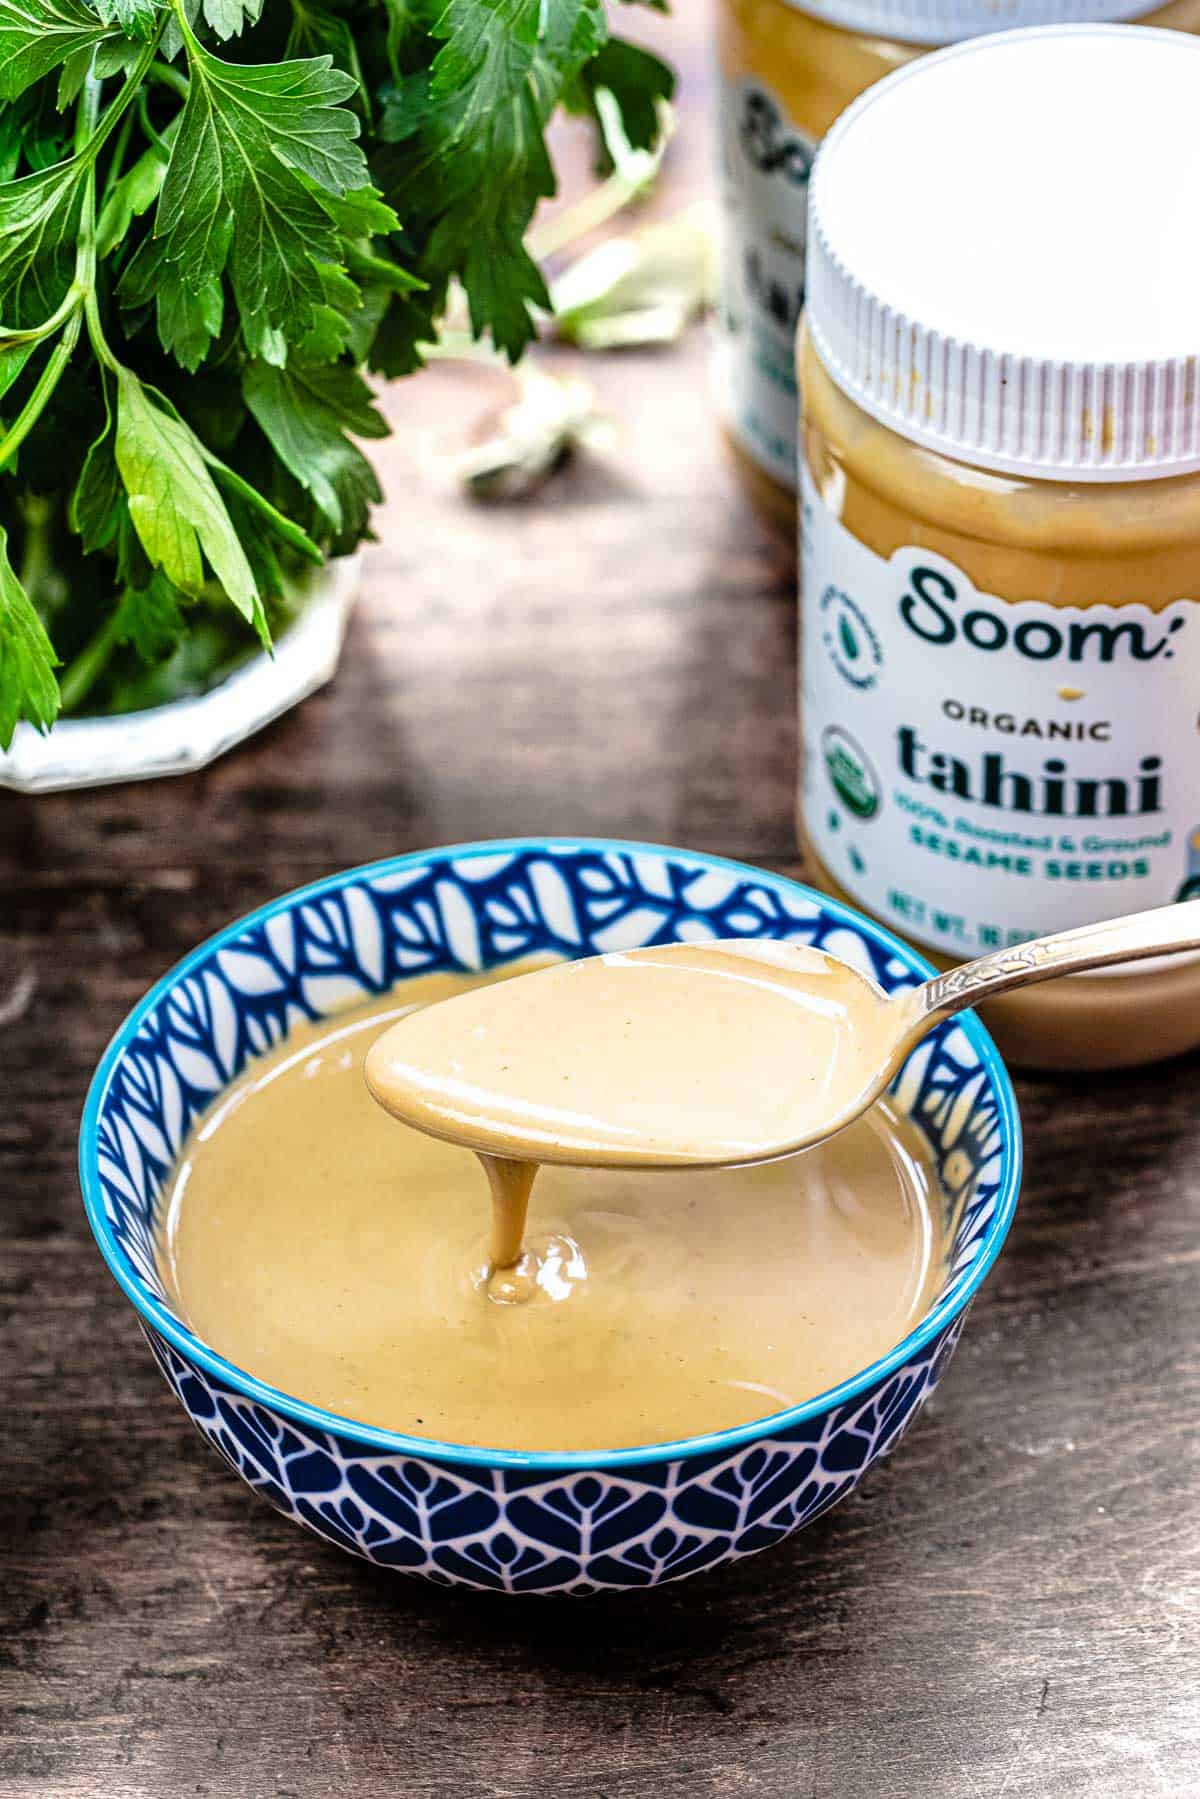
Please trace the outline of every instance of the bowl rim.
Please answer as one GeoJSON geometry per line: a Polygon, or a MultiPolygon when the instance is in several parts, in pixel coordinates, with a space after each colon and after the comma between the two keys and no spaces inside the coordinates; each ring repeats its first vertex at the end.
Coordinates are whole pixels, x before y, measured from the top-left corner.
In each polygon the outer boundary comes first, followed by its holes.
{"type": "Polygon", "coordinates": [[[885,927],[845,903],[792,878],[727,857],[654,842],[571,836],[531,836],[457,843],[408,852],[352,867],[284,893],[211,934],[163,974],[126,1016],[109,1041],[89,1085],[80,1125],[78,1168],[86,1216],[105,1264],[143,1323],[184,1357],[242,1396],[302,1426],[366,1446],[376,1453],[481,1468],[522,1471],[603,1470],[713,1456],[773,1437],[859,1397],[898,1371],[967,1309],[1000,1253],[1015,1213],[1023,1162],[1022,1131],[1011,1077],[989,1033],[973,1012],[956,1019],[979,1057],[997,1101],[1001,1173],[992,1219],[967,1277],[950,1300],[941,1300],[895,1347],[857,1373],[808,1400],[746,1423],[686,1438],[604,1450],[523,1451],[453,1443],[397,1432],[338,1415],[265,1383],[216,1352],[174,1318],[165,1306],[141,1289],[110,1229],[99,1173],[98,1122],[112,1082],[126,1051],[150,1013],[215,950],[281,913],[362,880],[440,859],[457,861],[508,854],[644,854],[693,862],[699,871],[732,871],[775,889],[810,898],[861,935],[865,931],[924,980],[938,972],[927,959],[885,927]]]}

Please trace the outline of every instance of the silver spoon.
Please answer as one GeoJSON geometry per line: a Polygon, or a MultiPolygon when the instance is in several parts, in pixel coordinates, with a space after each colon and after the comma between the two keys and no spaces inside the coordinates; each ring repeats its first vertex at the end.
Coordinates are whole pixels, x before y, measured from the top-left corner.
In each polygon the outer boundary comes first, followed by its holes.
{"type": "Polygon", "coordinates": [[[863,1103],[868,1105],[883,1092],[913,1047],[937,1024],[954,1015],[1022,987],[1063,976],[1187,951],[1200,951],[1200,898],[1171,904],[1028,941],[957,966],[918,986],[897,993],[884,1001],[895,1036],[886,1068],[881,1070],[863,1103]]]}
{"type": "Polygon", "coordinates": [[[365,1064],[368,1084],[377,1101],[402,1121],[491,1157],[520,1162],[637,1167],[744,1165],[792,1154],[844,1129],[884,1092],[913,1046],[936,1024],[967,1008],[1037,981],[1200,947],[1200,899],[1037,939],[991,954],[888,997],[869,977],[824,951],[768,940],[677,943],[575,961],[483,987],[407,1015],[375,1042],[365,1064]]]}

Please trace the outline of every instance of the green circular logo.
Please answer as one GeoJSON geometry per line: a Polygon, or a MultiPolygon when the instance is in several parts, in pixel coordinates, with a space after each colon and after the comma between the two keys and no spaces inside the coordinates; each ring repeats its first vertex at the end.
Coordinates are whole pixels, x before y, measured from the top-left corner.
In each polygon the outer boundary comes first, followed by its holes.
{"type": "Polygon", "coordinates": [[[844,591],[830,583],[822,593],[818,609],[822,622],[822,640],[840,677],[858,691],[868,691],[877,684],[884,659],[880,640],[862,607],[844,591]]]}
{"type": "Polygon", "coordinates": [[[881,802],[880,784],[868,757],[853,737],[840,726],[830,726],[823,732],[820,742],[821,751],[829,778],[840,800],[855,817],[867,821],[878,812],[881,802]]]}

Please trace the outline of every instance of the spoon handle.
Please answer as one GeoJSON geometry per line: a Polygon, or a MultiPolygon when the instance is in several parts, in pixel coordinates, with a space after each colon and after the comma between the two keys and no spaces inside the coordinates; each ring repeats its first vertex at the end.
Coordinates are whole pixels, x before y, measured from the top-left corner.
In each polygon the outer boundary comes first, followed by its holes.
{"type": "Polygon", "coordinates": [[[936,1021],[1011,990],[1059,976],[1165,954],[1200,949],[1200,899],[1193,899],[1098,923],[1017,945],[953,968],[904,995],[901,1003],[907,1019],[906,1035],[917,1039],[936,1021]]]}

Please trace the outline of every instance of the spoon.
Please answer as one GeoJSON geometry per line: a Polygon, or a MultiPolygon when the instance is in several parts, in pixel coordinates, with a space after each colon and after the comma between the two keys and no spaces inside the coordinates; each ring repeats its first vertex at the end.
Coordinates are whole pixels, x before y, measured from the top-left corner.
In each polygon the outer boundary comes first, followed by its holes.
{"type": "Polygon", "coordinates": [[[889,997],[859,970],[821,950],[766,939],[676,943],[568,962],[463,994],[404,1016],[376,1041],[366,1058],[366,1078],[374,1098],[403,1122],[493,1158],[524,1162],[652,1168],[739,1165],[783,1157],[841,1131],[880,1097],[913,1047],[934,1025],[960,1011],[1030,983],[1138,959],[1200,948],[1200,901],[1194,899],[1003,949],[889,997]]]}

